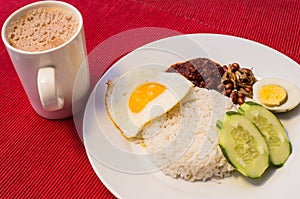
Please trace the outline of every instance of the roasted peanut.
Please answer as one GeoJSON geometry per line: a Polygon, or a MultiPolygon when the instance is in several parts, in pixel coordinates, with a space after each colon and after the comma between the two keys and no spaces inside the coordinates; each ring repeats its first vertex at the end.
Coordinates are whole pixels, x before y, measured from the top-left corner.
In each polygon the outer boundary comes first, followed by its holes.
{"type": "Polygon", "coordinates": [[[236,104],[237,102],[237,91],[233,91],[232,93],[231,91],[230,98],[231,98],[233,103],[236,104]]]}
{"type": "Polygon", "coordinates": [[[244,97],[238,97],[237,99],[237,103],[240,105],[244,103],[245,101],[244,97]]]}
{"type": "Polygon", "coordinates": [[[243,89],[248,93],[252,92],[252,86],[247,86],[243,89]]]}
{"type": "Polygon", "coordinates": [[[227,89],[226,91],[225,89],[225,94],[226,96],[230,96],[232,92],[232,89],[227,89]]]}
{"type": "Polygon", "coordinates": [[[241,68],[242,71],[248,75],[248,76],[252,74],[252,71],[250,69],[246,68],[241,68]]]}
{"type": "Polygon", "coordinates": [[[234,88],[233,87],[233,83],[232,82],[228,82],[228,83],[224,85],[224,87],[226,90],[234,88]]]}
{"type": "Polygon", "coordinates": [[[229,66],[232,72],[234,72],[238,70],[239,70],[240,67],[238,63],[234,63],[230,65],[229,66]]]}

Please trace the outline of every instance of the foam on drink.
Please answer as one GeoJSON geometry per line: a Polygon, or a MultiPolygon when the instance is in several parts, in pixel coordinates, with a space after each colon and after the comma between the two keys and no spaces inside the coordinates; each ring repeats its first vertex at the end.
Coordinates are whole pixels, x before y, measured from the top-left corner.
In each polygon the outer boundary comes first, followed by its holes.
{"type": "Polygon", "coordinates": [[[79,26],[78,20],[75,15],[62,8],[58,7],[40,7],[38,8],[32,9],[26,12],[26,14],[20,17],[13,21],[8,29],[8,40],[11,45],[16,48],[21,50],[33,52],[42,51],[57,47],[68,41],[76,32],[79,26]]]}

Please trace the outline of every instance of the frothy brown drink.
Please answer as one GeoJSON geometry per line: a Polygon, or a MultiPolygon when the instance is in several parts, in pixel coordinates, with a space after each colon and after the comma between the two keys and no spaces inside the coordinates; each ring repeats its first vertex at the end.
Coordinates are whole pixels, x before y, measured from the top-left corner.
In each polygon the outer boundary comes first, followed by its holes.
{"type": "Polygon", "coordinates": [[[20,17],[13,21],[8,29],[8,40],[10,45],[18,49],[26,51],[35,52],[47,50],[61,45],[66,42],[75,34],[78,29],[79,25],[78,20],[75,15],[62,8],[58,7],[40,7],[28,11],[25,15],[20,17]]]}

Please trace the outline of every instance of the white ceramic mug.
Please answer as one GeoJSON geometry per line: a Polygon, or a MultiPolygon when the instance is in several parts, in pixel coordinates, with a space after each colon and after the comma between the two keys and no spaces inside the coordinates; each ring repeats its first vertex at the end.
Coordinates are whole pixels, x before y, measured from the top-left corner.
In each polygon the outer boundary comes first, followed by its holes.
{"type": "Polygon", "coordinates": [[[64,2],[56,1],[43,1],[30,4],[19,9],[9,16],[2,27],[2,39],[6,47],[10,57],[28,97],[32,106],[37,113],[42,116],[49,119],[60,119],[72,116],[72,105],[76,104],[81,105],[80,101],[84,98],[88,91],[90,83],[85,40],[82,16],[78,10],[71,5],[64,2]],[[79,27],[76,33],[65,43],[57,47],[48,50],[35,52],[29,52],[17,49],[13,47],[9,44],[7,36],[9,27],[12,21],[21,16],[25,15],[26,12],[37,7],[60,7],[73,13],[78,18],[79,27]],[[72,96],[74,87],[75,80],[81,83],[76,85],[76,97],[72,96]]]}

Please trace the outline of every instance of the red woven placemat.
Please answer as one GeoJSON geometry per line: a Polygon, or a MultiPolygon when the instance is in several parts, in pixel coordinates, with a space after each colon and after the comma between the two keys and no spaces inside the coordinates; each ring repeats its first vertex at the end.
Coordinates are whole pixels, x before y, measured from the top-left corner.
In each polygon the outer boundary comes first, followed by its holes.
{"type": "MultiPolygon", "coordinates": [[[[55,197],[76,198],[113,198],[112,194],[108,191],[97,177],[92,168],[85,153],[85,149],[77,135],[72,118],[54,121],[39,117],[32,109],[2,42],[0,42],[0,59],[1,63],[0,78],[0,94],[1,100],[0,109],[0,198],[20,197],[35,198],[40,197],[51,198],[55,197]]],[[[256,1],[194,0],[187,1],[133,0],[124,1],[119,0],[86,1],[74,0],[68,2],[76,6],[82,13],[84,20],[88,52],[92,51],[100,42],[120,32],[134,28],[151,26],[168,28],[185,33],[218,33],[232,35],[254,40],[269,46],[287,55],[299,63],[300,59],[300,4],[298,0],[260,0],[256,1]]],[[[0,11],[0,21],[1,27],[6,18],[15,10],[33,1],[29,0],[21,0],[17,2],[5,1],[1,2],[0,11]]]]}

